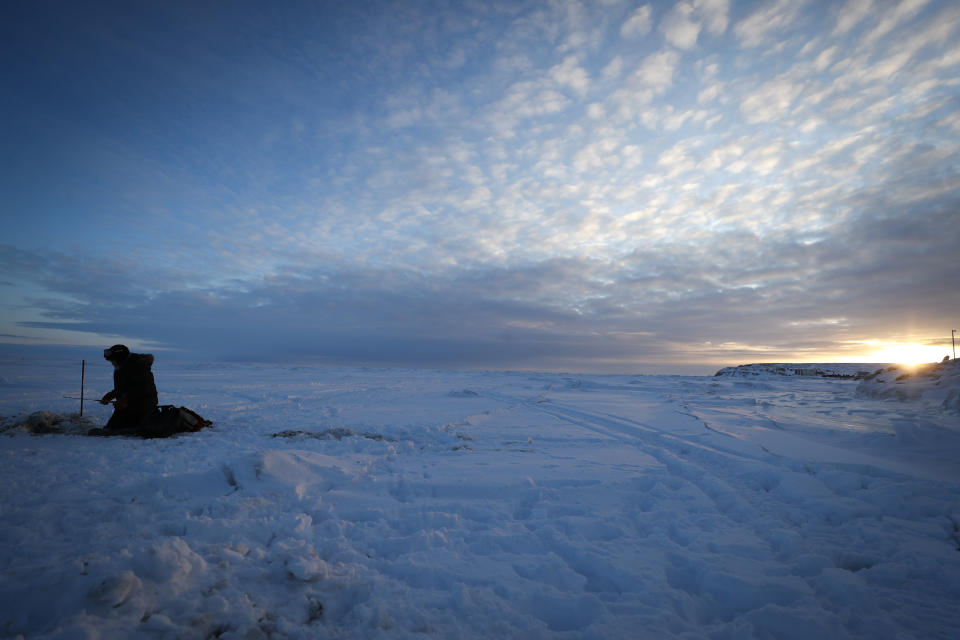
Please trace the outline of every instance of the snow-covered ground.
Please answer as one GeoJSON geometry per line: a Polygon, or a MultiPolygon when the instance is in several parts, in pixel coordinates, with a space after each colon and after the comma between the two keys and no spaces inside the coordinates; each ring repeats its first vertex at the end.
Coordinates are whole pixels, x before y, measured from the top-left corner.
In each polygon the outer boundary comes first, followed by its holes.
{"type": "Polygon", "coordinates": [[[850,363],[759,363],[726,367],[714,374],[719,377],[731,376],[740,377],[748,377],[765,376],[771,374],[786,376],[806,376],[863,378],[879,369],[891,366],[887,364],[850,363]]]}
{"type": "MultiPolygon", "coordinates": [[[[960,625],[960,414],[939,404],[857,390],[862,381],[799,376],[705,377],[612,376],[351,369],[257,365],[195,365],[166,362],[161,354],[154,368],[162,402],[188,406],[214,422],[210,430],[165,440],[80,437],[87,424],[68,420],[52,426],[68,433],[39,435],[12,425],[41,410],[67,416],[79,403],[61,397],[79,392],[79,362],[0,358],[0,551],[0,637],[99,638],[956,638],[960,625]]],[[[100,361],[87,367],[87,396],[96,398],[110,387],[110,368],[100,361]]],[[[110,410],[87,403],[87,417],[102,425],[110,410]]]]}
{"type": "Polygon", "coordinates": [[[857,392],[862,395],[899,401],[921,402],[940,406],[944,410],[957,413],[960,418],[960,358],[949,361],[912,367],[902,366],[893,366],[878,370],[863,380],[857,387],[857,392]]]}

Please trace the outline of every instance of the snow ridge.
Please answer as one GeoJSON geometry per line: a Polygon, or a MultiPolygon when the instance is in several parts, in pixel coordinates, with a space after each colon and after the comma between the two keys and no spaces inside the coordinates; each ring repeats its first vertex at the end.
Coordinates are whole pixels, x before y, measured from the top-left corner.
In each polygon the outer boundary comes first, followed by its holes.
{"type": "Polygon", "coordinates": [[[890,366],[885,364],[845,363],[756,363],[722,368],[714,375],[720,377],[797,376],[829,377],[838,378],[863,378],[880,368],[890,366]]]}
{"type": "MultiPolygon", "coordinates": [[[[960,624],[960,471],[960,439],[954,415],[926,402],[893,402],[857,390],[869,381],[808,376],[641,377],[339,369],[266,365],[171,365],[160,362],[155,370],[162,393],[213,418],[213,428],[164,440],[85,437],[12,428],[0,434],[0,633],[1,637],[315,638],[489,638],[810,638],[952,638],[960,624]]],[[[57,367],[0,361],[0,374],[13,383],[0,392],[0,414],[7,425],[41,409],[63,416],[73,407],[60,397],[73,381],[57,367]]],[[[94,406],[92,417],[102,422],[110,411],[94,406]]]]}
{"type": "Polygon", "coordinates": [[[860,383],[857,388],[857,393],[865,396],[902,401],[917,401],[937,405],[946,411],[960,412],[960,358],[939,363],[922,365],[915,367],[893,366],[878,370],[860,383]]]}

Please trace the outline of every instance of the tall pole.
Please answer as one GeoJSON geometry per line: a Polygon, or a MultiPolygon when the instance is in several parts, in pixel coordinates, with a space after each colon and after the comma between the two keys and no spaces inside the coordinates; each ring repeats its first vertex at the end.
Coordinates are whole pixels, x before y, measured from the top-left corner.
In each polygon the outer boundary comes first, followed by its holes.
{"type": "Polygon", "coordinates": [[[83,415],[84,399],[84,393],[85,371],[85,360],[82,360],[81,381],[81,394],[80,401],[81,399],[80,410],[80,417],[84,416],[83,415]]]}
{"type": "Polygon", "coordinates": [[[954,329],[952,331],[952,341],[953,355],[953,359],[956,359],[955,342],[955,335],[957,331],[958,330],[954,329]]]}

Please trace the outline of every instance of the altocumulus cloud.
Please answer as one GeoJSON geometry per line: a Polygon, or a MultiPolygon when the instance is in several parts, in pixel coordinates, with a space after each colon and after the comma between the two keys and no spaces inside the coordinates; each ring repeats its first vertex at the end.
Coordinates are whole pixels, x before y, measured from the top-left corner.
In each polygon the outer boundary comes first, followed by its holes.
{"type": "Polygon", "coordinates": [[[135,326],[139,339],[206,357],[301,360],[398,366],[572,368],[626,371],[685,364],[781,354],[843,350],[845,342],[949,314],[956,304],[954,247],[935,239],[954,224],[959,198],[937,211],[913,209],[908,217],[875,215],[856,220],[847,228],[817,242],[764,241],[749,233],[721,233],[715,245],[699,249],[679,245],[626,254],[614,262],[583,258],[546,260],[524,266],[449,268],[441,275],[409,270],[290,270],[259,279],[249,278],[213,287],[143,292],[141,283],[169,278],[165,273],[126,278],[128,264],[106,258],[92,265],[66,256],[41,257],[12,249],[4,252],[7,272],[43,267],[45,289],[59,294],[56,298],[32,301],[47,317],[24,326],[122,335],[135,326]],[[792,341],[783,346],[784,330],[792,341]]]}
{"type": "Polygon", "coordinates": [[[276,9],[239,2],[228,15],[176,2],[155,8],[19,8],[9,10],[7,51],[35,51],[10,60],[12,95],[2,115],[18,151],[5,156],[3,217],[10,222],[2,253],[5,340],[43,339],[51,329],[128,339],[206,357],[303,359],[364,364],[631,371],[699,362],[703,369],[741,361],[853,355],[866,338],[919,339],[936,335],[960,309],[956,284],[960,159],[960,9],[950,2],[782,2],[570,2],[477,4],[466,7],[365,3],[331,9],[298,2],[276,9]]]}

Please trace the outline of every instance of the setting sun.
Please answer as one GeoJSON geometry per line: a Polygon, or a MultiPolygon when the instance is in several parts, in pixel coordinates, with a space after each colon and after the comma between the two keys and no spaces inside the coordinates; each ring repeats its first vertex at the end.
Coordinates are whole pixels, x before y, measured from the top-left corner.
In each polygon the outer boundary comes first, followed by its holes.
{"type": "Polygon", "coordinates": [[[949,355],[949,348],[911,343],[889,343],[882,345],[877,345],[881,348],[872,354],[873,361],[884,362],[913,365],[940,361],[944,355],[949,355]]]}

